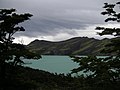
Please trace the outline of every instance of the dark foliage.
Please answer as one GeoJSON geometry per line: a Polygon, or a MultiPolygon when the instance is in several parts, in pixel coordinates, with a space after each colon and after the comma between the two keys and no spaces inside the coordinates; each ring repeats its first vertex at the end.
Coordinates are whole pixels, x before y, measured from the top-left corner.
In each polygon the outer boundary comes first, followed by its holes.
{"type": "MultiPolygon", "coordinates": [[[[0,9],[0,82],[3,82],[1,83],[0,84],[3,86],[5,85],[6,79],[6,64],[9,64],[13,66],[17,66],[19,63],[19,65],[23,63],[24,63],[21,59],[21,57],[31,59],[31,58],[38,59],[41,57],[40,55],[33,53],[26,49],[24,45],[20,44],[17,44],[13,43],[14,36],[13,38],[13,36],[16,32],[25,31],[25,29],[21,26],[19,26],[19,23],[21,23],[27,20],[29,20],[29,19],[32,15],[28,13],[22,14],[18,14],[14,12],[17,10],[13,9],[0,9]]],[[[5,89],[4,88],[4,87],[1,88],[5,89]]]]}
{"type": "MultiPolygon", "coordinates": [[[[6,78],[4,84],[2,83],[4,82],[0,82],[1,83],[0,85],[4,85],[2,87],[4,86],[4,90],[83,90],[79,88],[83,85],[82,84],[81,81],[85,80],[81,77],[77,78],[79,77],[71,77],[70,73],[65,76],[64,74],[55,74],[40,70],[37,70],[26,67],[18,66],[14,66],[7,64],[6,65],[7,69],[6,70],[6,75],[7,73],[6,78]]],[[[1,86],[0,89],[1,90],[1,86]]]]}
{"type": "MultiPolygon", "coordinates": [[[[99,58],[95,56],[79,57],[75,56],[71,56],[72,60],[80,65],[78,68],[72,70],[72,73],[82,72],[85,74],[81,75],[85,78],[86,82],[84,88],[87,84],[89,86],[87,90],[91,90],[92,87],[92,90],[96,89],[97,90],[119,90],[120,80],[120,36],[119,38],[120,32],[120,28],[114,28],[98,27],[95,29],[100,30],[104,30],[100,33],[97,34],[102,35],[112,35],[116,37],[112,39],[111,38],[111,42],[105,46],[105,48],[100,52],[105,53],[114,53],[114,56],[108,56],[104,58],[99,58]]],[[[107,22],[112,21],[116,21],[118,24],[120,21],[120,13],[114,10],[115,7],[119,7],[120,2],[115,3],[117,4],[111,4],[105,3],[105,6],[102,8],[105,8],[105,11],[100,14],[104,15],[108,15],[108,18],[104,21],[107,22]]]]}

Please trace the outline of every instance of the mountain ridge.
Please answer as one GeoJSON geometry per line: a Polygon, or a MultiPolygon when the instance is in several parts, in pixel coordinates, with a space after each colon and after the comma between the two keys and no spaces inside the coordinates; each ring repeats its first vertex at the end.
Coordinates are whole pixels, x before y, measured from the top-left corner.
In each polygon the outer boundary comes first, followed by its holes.
{"type": "Polygon", "coordinates": [[[110,43],[110,39],[103,39],[101,40],[92,38],[82,37],[76,37],[74,38],[68,39],[68,40],[53,42],[54,41],[39,40],[37,39],[28,44],[27,47],[30,51],[42,54],[43,55],[105,55],[101,53],[100,52],[109,41],[110,43]]]}

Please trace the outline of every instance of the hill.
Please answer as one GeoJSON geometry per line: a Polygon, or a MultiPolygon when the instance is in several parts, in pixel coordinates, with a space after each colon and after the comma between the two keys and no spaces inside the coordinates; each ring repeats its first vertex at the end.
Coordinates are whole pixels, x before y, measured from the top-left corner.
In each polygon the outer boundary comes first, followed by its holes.
{"type": "Polygon", "coordinates": [[[41,53],[39,54],[46,55],[104,55],[99,52],[104,48],[104,45],[107,45],[105,44],[111,41],[108,39],[104,39],[100,40],[92,38],[82,37],[74,37],[76,38],[72,38],[64,41],[54,42],[42,40],[35,40],[31,42],[31,43],[27,45],[27,48],[34,52],[41,53]]]}

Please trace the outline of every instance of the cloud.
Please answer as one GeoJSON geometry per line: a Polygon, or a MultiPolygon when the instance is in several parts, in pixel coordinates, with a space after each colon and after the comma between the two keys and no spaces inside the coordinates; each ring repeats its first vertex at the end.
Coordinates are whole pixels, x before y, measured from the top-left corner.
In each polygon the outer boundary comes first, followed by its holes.
{"type": "Polygon", "coordinates": [[[14,42],[21,43],[22,40],[24,45],[25,43],[26,45],[30,43],[32,41],[36,39],[42,40],[46,40],[55,42],[69,39],[75,37],[86,37],[99,39],[108,38],[112,38],[114,37],[110,35],[100,36],[96,33],[98,32],[102,32],[98,30],[96,30],[94,29],[98,26],[112,27],[116,27],[120,28],[119,24],[107,24],[103,25],[97,24],[99,25],[95,25],[87,27],[86,27],[85,31],[84,29],[79,30],[77,29],[72,29],[68,30],[64,29],[64,32],[60,32],[53,35],[52,34],[46,35],[42,35],[34,37],[22,36],[17,37],[14,41],[14,42]]]}
{"type": "Polygon", "coordinates": [[[0,8],[13,8],[17,9],[18,13],[23,13],[28,12],[32,14],[33,14],[33,16],[30,21],[27,21],[22,24],[21,25],[25,27],[26,31],[24,32],[18,33],[14,36],[17,37],[19,37],[18,38],[22,36],[32,38],[37,38],[44,39],[39,37],[49,37],[49,40],[55,40],[61,39],[61,41],[63,37],[67,39],[68,37],[79,36],[78,33],[82,32],[82,36],[84,33],[84,36],[88,35],[92,35],[93,32],[90,32],[92,31],[87,29],[90,27],[92,27],[99,24],[105,24],[104,21],[104,17],[100,14],[102,10],[103,11],[102,5],[103,6],[105,2],[115,2],[115,0],[0,0],[0,8]],[[52,38],[54,37],[55,39],[52,38]],[[88,33],[85,33],[86,32],[88,33]]]}

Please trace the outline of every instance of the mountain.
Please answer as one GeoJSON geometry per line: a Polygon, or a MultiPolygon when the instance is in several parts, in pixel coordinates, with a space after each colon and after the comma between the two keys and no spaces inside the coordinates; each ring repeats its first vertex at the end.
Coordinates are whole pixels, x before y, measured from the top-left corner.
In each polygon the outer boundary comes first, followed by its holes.
{"type": "Polygon", "coordinates": [[[35,40],[31,42],[31,43],[27,45],[27,48],[31,50],[30,51],[39,53],[43,55],[105,55],[100,53],[100,52],[109,41],[110,43],[110,40],[108,39],[104,39],[100,40],[92,38],[82,37],[74,37],[76,38],[72,38],[64,41],[54,42],[42,40],[35,40]]]}

